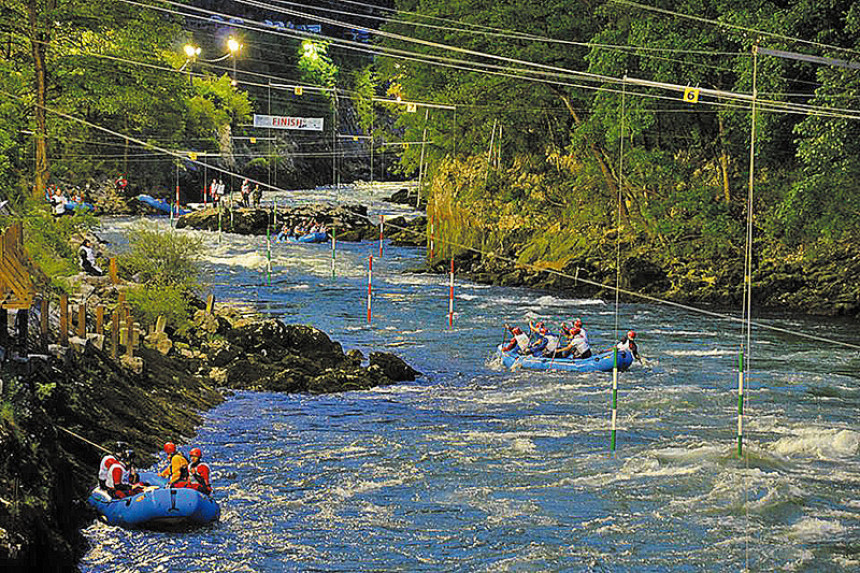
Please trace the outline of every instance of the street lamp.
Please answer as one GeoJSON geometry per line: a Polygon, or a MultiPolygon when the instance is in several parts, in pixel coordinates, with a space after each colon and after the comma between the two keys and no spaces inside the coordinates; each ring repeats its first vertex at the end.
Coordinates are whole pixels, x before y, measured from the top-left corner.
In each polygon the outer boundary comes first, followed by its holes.
{"type": "Polygon", "coordinates": [[[189,81],[189,85],[193,84],[192,83],[191,68],[191,63],[199,56],[201,52],[201,48],[192,44],[186,44],[184,47],[184,52],[187,58],[186,64],[185,65],[187,69],[188,73],[189,81]]]}
{"type": "Polygon", "coordinates": [[[233,78],[231,82],[233,86],[237,86],[236,71],[236,57],[242,46],[240,42],[231,36],[229,37],[227,45],[233,62],[233,78]]]}

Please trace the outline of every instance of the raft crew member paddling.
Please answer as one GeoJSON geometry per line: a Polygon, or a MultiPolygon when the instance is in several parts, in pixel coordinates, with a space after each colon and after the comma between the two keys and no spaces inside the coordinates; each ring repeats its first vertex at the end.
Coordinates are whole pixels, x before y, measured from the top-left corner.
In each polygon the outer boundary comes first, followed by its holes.
{"type": "Polygon", "coordinates": [[[629,351],[635,359],[641,361],[641,358],[638,352],[638,346],[633,340],[636,336],[636,332],[631,330],[616,344],[616,348],[620,351],[629,351]]]}
{"type": "Polygon", "coordinates": [[[190,474],[187,487],[196,489],[209,496],[212,491],[210,483],[210,470],[208,464],[201,461],[203,456],[201,448],[194,447],[190,451],[190,456],[191,462],[188,469],[190,474]]]}
{"type": "Polygon", "coordinates": [[[171,487],[183,487],[188,479],[188,461],[172,442],[166,442],[163,449],[168,456],[168,466],[158,475],[168,478],[168,485],[171,487]]]}
{"type": "Polygon", "coordinates": [[[138,477],[136,471],[132,468],[133,450],[127,450],[120,460],[115,460],[106,473],[104,489],[115,499],[119,499],[142,492],[143,488],[138,482],[138,477]]]}
{"type": "Polygon", "coordinates": [[[114,449],[114,453],[105,455],[101,460],[99,465],[98,478],[99,485],[102,489],[106,488],[106,480],[109,469],[115,463],[123,458],[123,452],[128,450],[128,444],[124,442],[118,441],[114,449]]]}
{"type": "Polygon", "coordinates": [[[527,350],[529,345],[529,338],[518,326],[511,327],[505,323],[505,330],[510,331],[513,337],[507,345],[502,348],[505,353],[516,348],[520,354],[524,354],[527,350]]]}
{"type": "MultiPolygon", "coordinates": [[[[570,330],[564,325],[561,326],[570,339],[567,345],[558,350],[557,356],[565,358],[578,359],[584,359],[592,356],[591,348],[585,330],[580,327],[575,326],[570,330]]],[[[576,324],[581,324],[578,318],[576,324]]]]}

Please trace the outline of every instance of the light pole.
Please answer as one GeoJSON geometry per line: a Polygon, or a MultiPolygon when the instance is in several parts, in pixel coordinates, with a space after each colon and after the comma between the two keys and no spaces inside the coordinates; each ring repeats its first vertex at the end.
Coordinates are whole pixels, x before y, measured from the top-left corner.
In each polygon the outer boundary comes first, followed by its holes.
{"type": "Polygon", "coordinates": [[[189,85],[192,85],[191,68],[191,63],[199,56],[201,52],[201,48],[192,44],[186,44],[184,47],[184,52],[187,58],[186,65],[185,63],[188,73],[189,85]]]}
{"type": "Polygon", "coordinates": [[[233,77],[231,82],[233,86],[237,86],[236,67],[236,60],[238,53],[241,49],[242,45],[238,40],[231,36],[228,40],[228,48],[232,59],[233,65],[233,77]]]}

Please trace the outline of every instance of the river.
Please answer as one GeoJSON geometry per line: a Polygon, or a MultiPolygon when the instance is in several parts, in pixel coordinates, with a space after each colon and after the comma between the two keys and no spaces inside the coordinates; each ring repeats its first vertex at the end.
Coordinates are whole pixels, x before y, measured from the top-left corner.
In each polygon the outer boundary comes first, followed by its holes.
{"type": "MultiPolygon", "coordinates": [[[[211,527],[180,533],[129,531],[95,522],[84,531],[92,546],[80,565],[83,571],[717,571],[856,571],[860,566],[859,352],[760,328],[754,328],[746,421],[746,457],[737,458],[737,354],[741,338],[737,322],[652,303],[622,303],[618,309],[619,329],[635,328],[646,363],[619,375],[617,452],[610,453],[611,375],[501,371],[487,357],[503,339],[503,324],[543,318],[553,325],[581,316],[596,348],[612,344],[616,320],[615,302],[514,288],[490,287],[456,279],[454,327],[448,328],[448,277],[403,272],[419,265],[425,249],[386,246],[380,259],[378,243],[339,243],[332,277],[330,245],[274,245],[272,285],[267,285],[265,239],[200,231],[207,245],[204,279],[218,300],[240,300],[288,323],[310,323],[351,349],[392,351],[425,374],[417,381],[368,391],[319,396],[239,392],[208,413],[192,443],[202,447],[213,471],[223,519],[211,527]],[[367,262],[374,255],[372,324],[367,324],[367,262]]],[[[860,342],[853,322],[802,317],[759,317],[760,322],[839,341],[860,342]]],[[[361,186],[329,199],[372,202],[371,213],[403,214],[403,209],[377,201],[393,188],[380,185],[372,199],[361,186]]],[[[123,219],[104,222],[104,235],[114,238],[133,223],[123,219]]],[[[284,203],[307,194],[282,195],[284,203]]]]}

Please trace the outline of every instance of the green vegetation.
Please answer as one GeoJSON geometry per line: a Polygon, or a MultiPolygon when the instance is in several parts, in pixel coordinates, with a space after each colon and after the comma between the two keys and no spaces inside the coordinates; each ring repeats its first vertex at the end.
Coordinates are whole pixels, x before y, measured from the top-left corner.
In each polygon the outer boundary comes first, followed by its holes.
{"type": "Polygon", "coordinates": [[[416,59],[379,58],[375,75],[387,80],[389,93],[404,100],[456,105],[457,111],[401,107],[389,136],[406,141],[421,140],[426,129],[430,146],[404,146],[400,163],[407,173],[417,174],[422,152],[428,175],[425,191],[446,240],[479,249],[506,228],[508,241],[524,246],[517,254],[520,261],[556,266],[587,248],[598,253],[605,233],[619,225],[624,243],[648,248],[649,259],[697,261],[718,267],[721,260],[743,258],[752,116],[749,100],[722,100],[703,94],[697,103],[684,102],[682,92],[622,82],[622,77],[750,95],[755,63],[759,102],[756,124],[754,232],[760,248],[775,256],[789,252],[812,252],[812,244],[847,239],[860,221],[860,121],[843,112],[860,104],[860,80],[852,70],[760,54],[754,59],[753,46],[848,59],[834,47],[855,51],[860,23],[858,5],[846,2],[820,6],[804,2],[779,7],[766,0],[743,4],[706,0],[661,3],[659,9],[697,17],[686,18],[615,2],[580,4],[559,0],[537,3],[504,0],[482,5],[463,1],[397,0],[401,13],[384,26],[389,33],[421,39],[420,45],[391,36],[383,44],[434,58],[469,60],[470,65],[448,66],[416,59]],[[771,101],[827,107],[834,112],[806,115],[779,110],[771,101]],[[827,51],[785,42],[787,36],[820,41],[833,47],[827,51]],[[441,44],[495,55],[492,60],[442,49],[441,44]],[[449,23],[443,36],[434,26],[414,25],[436,16],[449,23]]]}
{"type": "Polygon", "coordinates": [[[130,246],[129,251],[118,259],[123,274],[136,277],[138,284],[127,292],[127,300],[132,307],[134,314],[145,325],[153,324],[159,315],[164,315],[168,323],[178,327],[184,324],[191,313],[190,296],[198,285],[198,272],[197,263],[202,252],[202,242],[199,238],[172,231],[160,231],[153,225],[142,223],[132,228],[127,234],[130,246]]]}

